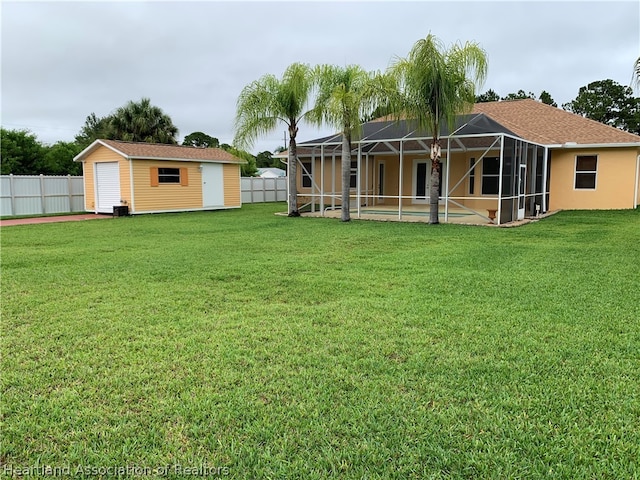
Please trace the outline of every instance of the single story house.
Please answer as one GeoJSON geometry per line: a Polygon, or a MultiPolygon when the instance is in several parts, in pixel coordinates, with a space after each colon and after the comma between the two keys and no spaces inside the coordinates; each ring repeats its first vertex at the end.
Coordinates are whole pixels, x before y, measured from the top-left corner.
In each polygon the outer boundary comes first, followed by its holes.
{"type": "Polygon", "coordinates": [[[258,168],[257,171],[259,177],[264,178],[277,178],[286,176],[286,171],[282,169],[273,167],[269,167],[265,168],[258,168]]]}
{"type": "Polygon", "coordinates": [[[127,213],[133,214],[241,208],[240,166],[244,161],[221,149],[97,139],[73,159],[83,164],[85,210],[97,213],[115,213],[114,207],[126,207],[127,213]]]}
{"type": "MultiPolygon", "coordinates": [[[[490,221],[503,224],[551,211],[570,209],[630,209],[640,205],[640,136],[609,126],[531,99],[476,104],[470,114],[459,116],[453,131],[443,127],[440,133],[442,157],[440,189],[441,221],[456,221],[466,217],[473,223],[490,221]]],[[[351,212],[360,218],[366,214],[393,215],[402,220],[404,215],[427,215],[429,207],[429,188],[431,168],[430,153],[431,134],[417,129],[413,122],[379,119],[364,124],[360,139],[353,142],[351,173],[351,212]]],[[[341,207],[341,138],[340,134],[298,143],[297,186],[300,206],[324,215],[341,207]]],[[[286,151],[278,157],[286,158],[286,151]]]]}

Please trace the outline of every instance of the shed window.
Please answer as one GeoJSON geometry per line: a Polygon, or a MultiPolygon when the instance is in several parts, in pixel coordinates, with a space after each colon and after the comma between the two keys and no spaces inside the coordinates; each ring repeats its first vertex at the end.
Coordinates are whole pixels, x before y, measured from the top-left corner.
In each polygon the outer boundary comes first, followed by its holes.
{"type": "Polygon", "coordinates": [[[158,168],[158,183],[175,183],[180,184],[180,168],[158,168]]]}
{"type": "Polygon", "coordinates": [[[485,157],[482,161],[482,195],[495,195],[499,193],[499,178],[500,162],[498,157],[485,157]]]}
{"type": "Polygon", "coordinates": [[[575,173],[575,184],[574,182],[575,189],[596,189],[597,163],[597,155],[589,155],[587,156],[576,156],[575,173]]]}
{"type": "Polygon", "coordinates": [[[151,167],[150,172],[150,185],[153,187],[157,187],[161,184],[178,184],[182,186],[188,186],[188,168],[168,168],[164,167],[160,168],[156,167],[151,167]]]}

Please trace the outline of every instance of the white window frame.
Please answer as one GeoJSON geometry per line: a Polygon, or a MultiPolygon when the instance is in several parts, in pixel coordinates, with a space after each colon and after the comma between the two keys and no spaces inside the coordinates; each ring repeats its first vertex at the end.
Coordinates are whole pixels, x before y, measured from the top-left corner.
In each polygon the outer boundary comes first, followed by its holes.
{"type": "Polygon", "coordinates": [[[181,173],[180,168],[170,167],[158,167],[158,184],[176,184],[181,185],[181,173]],[[176,171],[178,173],[167,173],[166,170],[176,171]],[[160,172],[165,169],[165,172],[160,172]]]}
{"type": "Polygon", "coordinates": [[[579,190],[583,191],[585,190],[589,191],[593,191],[597,189],[597,181],[598,177],[597,172],[598,167],[599,159],[597,154],[584,154],[580,155],[576,155],[574,161],[574,190],[579,190]],[[595,170],[577,170],[578,160],[582,157],[595,157],[595,170]],[[578,174],[585,175],[594,175],[594,186],[589,188],[585,187],[577,187],[577,178],[578,174]]]}

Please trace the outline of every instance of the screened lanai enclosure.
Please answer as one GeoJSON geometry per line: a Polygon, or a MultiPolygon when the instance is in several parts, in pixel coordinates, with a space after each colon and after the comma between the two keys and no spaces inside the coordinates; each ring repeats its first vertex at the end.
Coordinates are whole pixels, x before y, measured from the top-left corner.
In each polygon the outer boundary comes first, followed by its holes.
{"type": "MultiPolygon", "coordinates": [[[[440,137],[442,155],[440,172],[439,219],[442,222],[503,224],[539,215],[547,211],[549,186],[548,149],[541,145],[525,141],[483,113],[458,116],[454,129],[450,133],[446,127],[441,130],[440,137]]],[[[430,153],[431,135],[419,130],[412,121],[372,121],[363,125],[360,139],[353,142],[350,183],[350,207],[352,216],[359,218],[382,218],[402,220],[428,220],[431,167],[430,153]]],[[[341,138],[340,134],[298,144],[298,203],[301,211],[329,217],[341,208],[341,138]]]]}

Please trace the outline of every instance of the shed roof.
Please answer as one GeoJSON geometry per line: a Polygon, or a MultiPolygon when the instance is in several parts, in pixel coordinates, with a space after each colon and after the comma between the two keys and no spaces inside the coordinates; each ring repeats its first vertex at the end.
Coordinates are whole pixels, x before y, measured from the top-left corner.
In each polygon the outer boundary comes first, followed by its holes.
{"type": "Polygon", "coordinates": [[[198,147],[148,143],[140,142],[130,142],[115,140],[98,139],[74,158],[74,161],[80,161],[97,148],[103,146],[108,148],[122,156],[128,159],[164,160],[169,161],[194,161],[220,163],[233,163],[242,164],[247,162],[220,148],[202,148],[198,147]]]}

